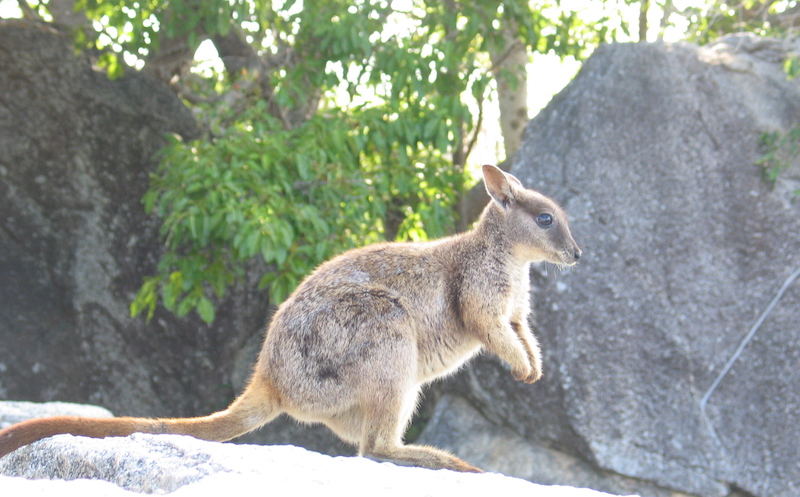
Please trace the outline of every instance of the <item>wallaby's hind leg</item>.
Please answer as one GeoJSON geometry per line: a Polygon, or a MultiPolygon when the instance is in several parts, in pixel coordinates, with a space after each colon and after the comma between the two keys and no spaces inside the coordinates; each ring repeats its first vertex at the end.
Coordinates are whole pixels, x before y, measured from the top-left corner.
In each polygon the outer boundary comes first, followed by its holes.
{"type": "Polygon", "coordinates": [[[363,428],[364,430],[359,452],[361,456],[380,461],[387,461],[402,465],[423,467],[433,469],[447,469],[464,472],[482,472],[480,469],[442,450],[426,446],[403,444],[402,437],[414,410],[413,405],[416,401],[416,395],[397,395],[398,392],[384,392],[385,396],[376,395],[372,404],[364,408],[365,419],[363,428]]]}

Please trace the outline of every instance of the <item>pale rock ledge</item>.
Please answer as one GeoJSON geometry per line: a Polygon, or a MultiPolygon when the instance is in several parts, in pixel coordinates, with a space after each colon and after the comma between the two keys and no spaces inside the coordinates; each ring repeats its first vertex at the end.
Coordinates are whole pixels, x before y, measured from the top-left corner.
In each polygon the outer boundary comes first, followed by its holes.
{"type": "Polygon", "coordinates": [[[358,457],[331,457],[292,446],[266,446],[226,444],[201,441],[187,436],[136,434],[123,438],[94,439],[61,435],[40,441],[18,450],[0,460],[0,485],[4,497],[66,496],[95,497],[103,496],[116,497],[130,496],[136,493],[170,494],[176,497],[219,496],[256,492],[263,495],[390,496],[410,496],[493,495],[551,497],[598,497],[610,495],[598,491],[560,486],[544,486],[494,473],[466,474],[443,470],[436,471],[377,462],[358,457]]]}

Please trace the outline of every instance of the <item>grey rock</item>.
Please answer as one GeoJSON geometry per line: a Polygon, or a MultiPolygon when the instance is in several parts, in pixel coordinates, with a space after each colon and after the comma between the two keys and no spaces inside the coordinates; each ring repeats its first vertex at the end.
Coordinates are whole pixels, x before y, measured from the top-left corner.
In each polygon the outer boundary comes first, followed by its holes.
{"type": "Polygon", "coordinates": [[[133,497],[141,494],[124,490],[111,483],[94,480],[73,480],[69,481],[55,480],[29,480],[24,478],[0,476],[0,483],[6,495],[17,497],[46,497],[54,495],[65,497],[133,497]]]}
{"type": "Polygon", "coordinates": [[[800,495],[800,372],[800,278],[790,279],[800,268],[800,203],[767,183],[757,162],[763,154],[758,143],[763,131],[787,131],[800,121],[800,88],[797,81],[787,81],[775,51],[760,51],[756,40],[732,38],[705,49],[686,44],[618,44],[599,47],[575,79],[530,124],[511,171],[525,183],[560,200],[572,216],[572,232],[586,254],[577,268],[561,271],[544,266],[534,271],[536,329],[544,351],[544,379],[531,387],[513,382],[504,367],[490,358],[480,358],[471,369],[445,387],[462,395],[487,418],[532,442],[578,457],[592,466],[682,492],[711,497],[739,489],[756,496],[789,497],[800,495]]]}
{"type": "Polygon", "coordinates": [[[430,445],[448,448],[472,464],[486,471],[512,476],[547,485],[564,485],[576,487],[590,488],[618,495],[637,494],[661,497],[678,497],[678,493],[670,489],[608,471],[604,471],[575,456],[530,442],[508,428],[489,421],[462,397],[448,394],[439,400],[434,414],[417,442],[430,445]]]}
{"type": "Polygon", "coordinates": [[[96,486],[83,485],[79,495],[90,497],[98,495],[131,495],[126,492],[165,493],[176,496],[219,495],[258,491],[272,495],[313,495],[317,494],[359,496],[385,495],[389,496],[482,495],[535,495],[545,497],[601,497],[607,495],[593,490],[565,487],[548,487],[497,474],[468,474],[397,466],[356,457],[331,457],[291,446],[254,446],[206,442],[183,436],[136,434],[130,437],[99,440],[61,435],[34,443],[0,459],[0,482],[6,495],[30,496],[35,489],[46,489],[61,496],[75,486],[73,482],[32,482],[28,480],[45,478],[62,480],[91,479],[96,486]]]}

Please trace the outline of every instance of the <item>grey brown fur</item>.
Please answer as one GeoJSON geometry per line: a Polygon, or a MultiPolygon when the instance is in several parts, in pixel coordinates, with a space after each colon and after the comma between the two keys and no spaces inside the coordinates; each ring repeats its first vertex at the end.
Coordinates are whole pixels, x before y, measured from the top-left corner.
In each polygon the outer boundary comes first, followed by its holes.
{"type": "Polygon", "coordinates": [[[100,437],[138,431],[183,433],[210,440],[228,440],[261,426],[284,412],[304,422],[322,422],[343,439],[358,445],[362,456],[409,465],[465,471],[480,471],[452,455],[436,448],[402,444],[402,437],[413,414],[423,385],[454,371],[483,349],[508,362],[515,378],[531,384],[542,376],[539,346],[528,326],[529,302],[529,267],[532,262],[545,261],[561,265],[574,265],[582,254],[570,233],[565,214],[552,200],[524,188],[517,179],[493,166],[483,166],[484,180],[492,199],[474,230],[460,235],[425,243],[385,243],[350,251],[318,267],[278,309],[269,328],[249,387],[227,410],[201,418],[152,420],[137,418],[117,418],[105,421],[51,418],[22,423],[0,431],[0,455],[39,438],[65,432],[100,437]]]}

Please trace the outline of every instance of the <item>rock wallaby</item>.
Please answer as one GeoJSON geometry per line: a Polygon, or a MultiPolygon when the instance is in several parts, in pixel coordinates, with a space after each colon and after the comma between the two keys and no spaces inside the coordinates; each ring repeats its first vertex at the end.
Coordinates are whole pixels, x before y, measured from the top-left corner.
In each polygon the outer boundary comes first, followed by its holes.
{"type": "Polygon", "coordinates": [[[564,266],[575,264],[582,254],[570,233],[565,213],[549,198],[523,187],[517,178],[493,166],[483,166],[484,183],[492,199],[473,231],[435,241],[416,243],[382,243],[347,252],[318,267],[275,312],[247,389],[225,410],[205,417],[172,419],[51,417],[26,421],[0,431],[0,457],[36,440],[63,433],[93,437],[125,436],[135,432],[184,434],[211,441],[226,441],[254,430],[284,412],[303,422],[325,424],[343,440],[358,445],[361,456],[406,465],[476,472],[481,470],[444,451],[431,447],[403,444],[402,437],[416,407],[422,385],[453,372],[484,348],[509,364],[514,378],[531,384],[541,377],[540,348],[528,325],[529,303],[529,267],[532,262],[545,261],[564,266]]]}

